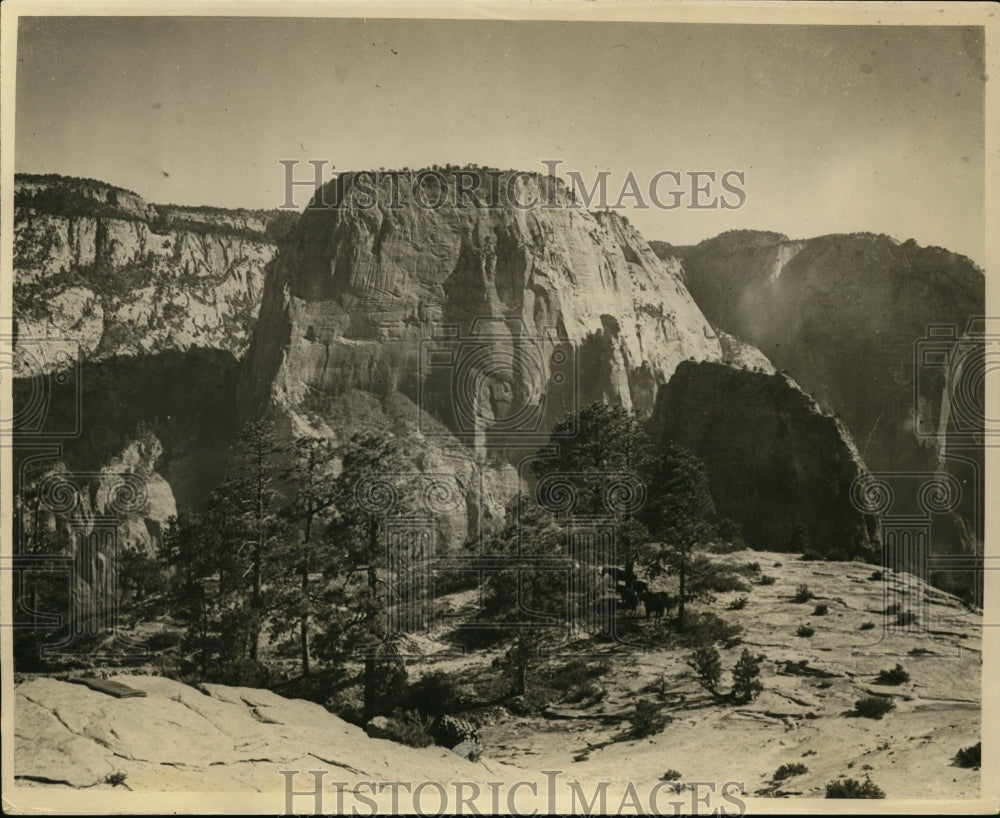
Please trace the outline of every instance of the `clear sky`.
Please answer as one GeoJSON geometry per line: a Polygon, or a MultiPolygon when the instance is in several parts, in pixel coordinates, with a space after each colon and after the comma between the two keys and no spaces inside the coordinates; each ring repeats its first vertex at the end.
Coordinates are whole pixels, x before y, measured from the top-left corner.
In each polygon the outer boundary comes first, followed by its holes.
{"type": "Polygon", "coordinates": [[[774,230],[796,237],[865,230],[947,247],[984,264],[984,75],[982,30],[964,28],[838,27],[470,21],[304,20],[233,18],[21,18],[17,70],[16,171],[89,176],[134,190],[151,202],[269,208],[284,201],[282,160],[328,159],[339,171],[471,163],[544,172],[543,159],[558,159],[588,180],[599,170],[611,171],[608,188],[616,192],[630,169],[641,182],[661,170],[743,170],[747,203],[740,210],[646,210],[627,213],[647,238],[688,244],[738,226],[774,230]]]}

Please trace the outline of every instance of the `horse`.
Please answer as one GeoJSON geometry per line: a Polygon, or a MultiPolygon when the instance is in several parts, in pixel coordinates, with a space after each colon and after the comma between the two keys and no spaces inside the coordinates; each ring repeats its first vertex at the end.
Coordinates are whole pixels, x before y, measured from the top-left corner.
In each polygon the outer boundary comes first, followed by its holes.
{"type": "Polygon", "coordinates": [[[625,570],[614,566],[604,566],[601,570],[601,576],[610,576],[615,583],[623,582],[625,578],[625,570]]]}
{"type": "Polygon", "coordinates": [[[643,602],[646,612],[646,619],[649,620],[651,616],[654,617],[654,622],[658,624],[663,614],[669,612],[674,605],[674,600],[667,592],[648,592],[643,595],[643,602]]]}
{"type": "Polygon", "coordinates": [[[637,609],[639,598],[637,594],[632,590],[622,586],[618,586],[617,591],[621,598],[621,606],[624,610],[633,612],[637,609]]]}

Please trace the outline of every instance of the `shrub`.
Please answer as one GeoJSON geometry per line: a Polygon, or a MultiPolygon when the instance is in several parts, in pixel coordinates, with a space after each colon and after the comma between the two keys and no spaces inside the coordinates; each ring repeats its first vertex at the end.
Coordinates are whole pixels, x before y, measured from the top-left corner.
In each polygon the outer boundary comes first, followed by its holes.
{"type": "Polygon", "coordinates": [[[678,781],[682,778],[682,774],[678,771],[674,769],[669,769],[661,776],[660,780],[667,781],[678,781]]]}
{"type": "Polygon", "coordinates": [[[814,609],[813,615],[818,616],[823,616],[828,615],[829,609],[827,604],[817,604],[814,609]]]}
{"type": "Polygon", "coordinates": [[[409,685],[404,698],[405,706],[410,709],[431,716],[453,712],[456,708],[461,695],[459,686],[449,674],[440,670],[435,670],[427,674],[415,682],[409,685]]]}
{"type": "Polygon", "coordinates": [[[179,645],[183,640],[184,633],[177,631],[161,630],[151,634],[146,640],[148,646],[151,651],[156,652],[162,651],[179,645]]]}
{"type": "Polygon", "coordinates": [[[886,607],[884,611],[886,615],[894,615],[900,612],[901,606],[897,603],[892,603],[886,607]]]}
{"type": "Polygon", "coordinates": [[[662,731],[667,724],[667,717],[661,713],[661,706],[648,700],[638,700],[635,705],[634,710],[629,719],[631,723],[633,736],[642,737],[650,736],[662,731]]]}
{"type": "Polygon", "coordinates": [[[760,672],[760,663],[765,659],[763,655],[753,656],[748,649],[744,648],[740,658],[733,670],[733,696],[737,701],[748,702],[761,692],[762,686],[759,680],[760,672]]]}
{"type": "Polygon", "coordinates": [[[746,595],[742,595],[730,601],[728,608],[731,610],[741,610],[746,607],[749,600],[746,595]]]}
{"type": "Polygon", "coordinates": [[[803,623],[797,628],[796,635],[800,637],[807,638],[811,637],[815,634],[815,629],[808,625],[803,623]]]}
{"type": "Polygon", "coordinates": [[[245,658],[226,662],[217,667],[212,676],[212,680],[225,685],[240,687],[247,687],[262,688],[267,687],[270,681],[271,671],[262,661],[245,658]]]}
{"type": "Polygon", "coordinates": [[[760,563],[756,561],[745,563],[736,569],[741,574],[748,576],[758,575],[761,570],[760,563]]]}
{"type": "Polygon", "coordinates": [[[979,768],[981,765],[981,742],[978,742],[974,745],[959,749],[953,759],[953,765],[964,768],[979,768]]]}
{"type": "Polygon", "coordinates": [[[845,779],[826,783],[826,798],[861,799],[883,799],[886,793],[870,781],[867,777],[863,783],[853,779],[845,779]]]}
{"type": "Polygon", "coordinates": [[[884,577],[884,573],[880,570],[875,570],[870,574],[869,579],[873,581],[881,581],[884,577]]]}
{"type": "Polygon", "coordinates": [[[874,719],[880,719],[895,707],[894,702],[887,698],[876,696],[862,697],[854,702],[854,712],[856,716],[874,719]]]}
{"type": "Polygon", "coordinates": [[[686,663],[695,670],[701,685],[715,695],[717,688],[721,678],[722,671],[721,658],[717,649],[712,644],[697,648],[686,663]]]}
{"type": "Polygon", "coordinates": [[[107,783],[114,787],[123,785],[127,777],[127,772],[120,770],[108,774],[105,778],[105,783],[107,783]]]}
{"type": "Polygon", "coordinates": [[[864,622],[860,626],[859,630],[869,630],[874,629],[875,623],[869,620],[864,622]]]}
{"type": "Polygon", "coordinates": [[[880,671],[876,679],[876,684],[889,685],[899,685],[909,681],[910,677],[908,673],[903,669],[902,665],[897,663],[893,669],[880,671]]]}
{"type": "Polygon", "coordinates": [[[773,575],[762,574],[759,579],[758,583],[763,586],[770,586],[775,584],[776,579],[773,575]]]}
{"type": "Polygon", "coordinates": [[[733,591],[748,591],[750,587],[740,576],[736,571],[726,566],[712,566],[713,570],[703,573],[698,584],[703,591],[721,593],[733,591]]]}
{"type": "Polygon", "coordinates": [[[901,626],[906,626],[917,623],[919,618],[917,614],[911,611],[902,611],[897,614],[896,621],[896,625],[901,626]]]}
{"type": "Polygon", "coordinates": [[[804,603],[814,599],[814,594],[809,588],[807,584],[801,584],[797,586],[794,601],[798,603],[804,603]]]}
{"type": "Polygon", "coordinates": [[[405,711],[395,710],[389,721],[389,727],[393,740],[411,747],[421,748],[430,746],[435,742],[431,730],[433,717],[425,716],[416,711],[405,711]]]}
{"type": "Polygon", "coordinates": [[[799,775],[808,772],[808,767],[800,762],[782,764],[776,771],[771,778],[775,781],[781,781],[796,775],[799,775]]]}
{"type": "Polygon", "coordinates": [[[713,644],[719,642],[730,644],[742,630],[739,625],[730,623],[710,612],[702,612],[695,615],[688,615],[682,639],[683,643],[691,647],[713,644]]]}

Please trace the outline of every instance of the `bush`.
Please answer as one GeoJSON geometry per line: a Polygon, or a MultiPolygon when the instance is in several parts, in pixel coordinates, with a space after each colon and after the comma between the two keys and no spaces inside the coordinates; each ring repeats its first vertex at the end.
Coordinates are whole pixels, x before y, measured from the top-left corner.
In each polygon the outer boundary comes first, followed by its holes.
{"type": "Polygon", "coordinates": [[[861,799],[881,799],[885,797],[885,792],[870,781],[867,777],[863,783],[853,779],[846,779],[830,782],[826,786],[826,798],[861,799]]]}
{"type": "Polygon", "coordinates": [[[896,618],[896,625],[901,626],[906,626],[917,623],[919,618],[917,614],[911,611],[901,611],[896,618]]]}
{"type": "Polygon", "coordinates": [[[682,774],[678,771],[674,769],[669,769],[661,776],[660,780],[665,781],[678,781],[682,778],[682,774]]]}
{"type": "Polygon", "coordinates": [[[884,611],[886,615],[894,615],[900,612],[901,606],[897,603],[892,603],[886,607],[884,611]]]}
{"type": "Polygon", "coordinates": [[[964,768],[979,768],[981,765],[981,742],[978,742],[974,745],[959,749],[953,759],[953,765],[964,768]]]}
{"type": "Polygon", "coordinates": [[[772,777],[773,781],[781,781],[796,775],[799,775],[808,772],[808,767],[800,762],[783,764],[776,770],[772,777]]]}
{"type": "Polygon", "coordinates": [[[869,620],[864,622],[860,625],[859,630],[870,630],[875,628],[875,623],[869,620]]]}
{"type": "Polygon", "coordinates": [[[667,724],[667,717],[661,713],[661,706],[648,700],[638,700],[630,719],[632,727],[632,733],[637,737],[646,737],[661,732],[667,724]]]}
{"type": "Polygon", "coordinates": [[[733,670],[733,696],[737,701],[748,702],[761,692],[762,686],[759,680],[760,672],[760,663],[765,659],[763,655],[753,656],[748,649],[744,648],[740,658],[733,670]]]}
{"type": "Polygon", "coordinates": [[[393,740],[408,746],[419,748],[427,747],[433,744],[434,740],[431,730],[434,718],[423,715],[416,711],[405,711],[395,710],[389,720],[389,728],[393,740]]]}
{"type": "Polygon", "coordinates": [[[741,627],[736,624],[731,624],[720,617],[710,612],[702,612],[695,615],[688,614],[684,632],[681,637],[683,643],[688,646],[695,647],[721,642],[727,644],[731,644],[741,632],[741,627]]]}
{"type": "Polygon", "coordinates": [[[741,610],[746,607],[749,600],[746,595],[742,595],[730,601],[728,608],[731,610],[741,610]]]}
{"type": "Polygon", "coordinates": [[[854,714],[860,717],[869,718],[878,720],[895,708],[894,702],[887,698],[876,696],[862,697],[854,702],[854,714]]]}
{"type": "Polygon", "coordinates": [[[827,604],[817,604],[814,609],[813,615],[818,616],[823,616],[828,615],[829,609],[827,604]]]}
{"type": "Polygon", "coordinates": [[[270,681],[271,673],[267,665],[258,660],[240,659],[226,662],[220,665],[212,675],[212,680],[218,683],[231,686],[262,688],[267,687],[270,681]]]}
{"type": "Polygon", "coordinates": [[[762,574],[759,579],[758,583],[763,586],[770,586],[775,584],[776,579],[773,575],[762,574]]]}
{"type": "Polygon", "coordinates": [[[870,574],[869,579],[873,581],[881,581],[884,577],[884,573],[880,570],[875,570],[870,574]]]}
{"type": "Polygon", "coordinates": [[[694,669],[699,679],[700,684],[713,694],[717,693],[717,688],[721,678],[722,671],[721,658],[717,649],[712,644],[697,648],[686,663],[694,669]]]}
{"type": "Polygon", "coordinates": [[[176,631],[161,630],[154,633],[145,639],[150,650],[154,652],[162,651],[179,645],[183,640],[184,632],[176,631]]]}
{"type": "Polygon", "coordinates": [[[429,673],[408,686],[404,699],[406,707],[426,715],[433,716],[453,712],[457,707],[461,695],[459,686],[449,674],[440,670],[436,670],[429,673]]]}
{"type": "Polygon", "coordinates": [[[807,584],[801,584],[797,586],[794,601],[798,603],[804,603],[813,599],[814,595],[807,584]]]}
{"type": "Polygon", "coordinates": [[[104,781],[113,787],[122,786],[127,778],[127,772],[119,770],[112,773],[108,773],[104,781]]]}
{"type": "Polygon", "coordinates": [[[800,637],[807,638],[811,637],[815,634],[815,629],[808,625],[803,623],[797,628],[796,635],[800,637]]]}
{"type": "Polygon", "coordinates": [[[876,684],[889,685],[899,685],[909,681],[911,676],[903,669],[902,665],[897,663],[893,669],[880,671],[876,679],[876,684]]]}
{"type": "Polygon", "coordinates": [[[745,563],[735,569],[741,574],[747,576],[754,576],[760,574],[761,570],[760,563],[756,561],[745,563]]]}

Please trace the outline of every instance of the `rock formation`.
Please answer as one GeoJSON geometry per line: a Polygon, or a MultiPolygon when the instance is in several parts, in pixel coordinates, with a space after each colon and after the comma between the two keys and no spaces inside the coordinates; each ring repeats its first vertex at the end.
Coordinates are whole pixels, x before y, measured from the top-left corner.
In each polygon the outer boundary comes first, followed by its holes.
{"type": "MultiPolygon", "coordinates": [[[[507,470],[500,482],[511,488],[510,466],[497,466],[496,443],[517,444],[523,450],[540,446],[554,422],[584,403],[601,399],[649,414],[657,391],[682,360],[719,360],[720,344],[684,287],[678,263],[661,263],[627,221],[616,214],[592,214],[572,206],[567,190],[554,178],[520,175],[517,200],[555,202],[555,206],[520,210],[510,204],[494,208],[457,206],[454,174],[444,173],[446,205],[435,209],[421,206],[408,183],[399,185],[397,208],[385,179],[371,208],[350,202],[353,180],[330,183],[318,201],[344,203],[341,208],[309,208],[277,256],[267,282],[259,320],[243,370],[238,401],[243,408],[268,407],[294,429],[312,429],[341,436],[373,416],[335,410],[346,394],[364,393],[409,409],[417,433],[425,438],[429,458],[441,460],[444,450],[465,442],[480,462],[491,457],[488,471],[507,470]]],[[[516,462],[509,452],[500,462],[516,462]]]]}
{"type": "Polygon", "coordinates": [[[806,544],[792,540],[797,525],[805,526],[812,552],[833,559],[876,556],[879,543],[879,519],[856,510],[851,499],[852,483],[868,472],[847,429],[839,420],[827,414],[789,378],[779,373],[768,374],[710,362],[683,362],[659,395],[649,427],[656,438],[678,442],[700,455],[706,466],[717,510],[741,525],[747,544],[763,550],[801,550],[806,544]]]}
{"type": "Polygon", "coordinates": [[[14,285],[14,302],[19,334],[32,342],[34,351],[44,340],[46,372],[60,367],[55,355],[64,350],[64,359],[95,361],[117,356],[199,348],[223,349],[242,358],[259,308],[265,266],[275,252],[274,239],[285,216],[277,213],[151,205],[133,193],[98,182],[51,176],[17,176],[15,184],[15,250],[17,273],[14,285]]]}
{"type": "MultiPolygon", "coordinates": [[[[153,205],[131,192],[97,181],[53,176],[17,176],[15,183],[15,250],[14,309],[16,329],[14,394],[20,445],[59,444],[59,453],[40,468],[94,475],[104,472],[143,474],[150,507],[122,515],[122,539],[152,550],[166,519],[176,512],[176,503],[197,504],[220,475],[221,459],[230,431],[237,361],[244,355],[258,310],[265,272],[287,214],[153,205]]],[[[101,481],[88,477],[85,482],[94,486],[101,481]]]]}
{"type": "Polygon", "coordinates": [[[982,328],[978,344],[967,336],[970,319],[985,312],[984,273],[967,258],[936,247],[919,247],[912,239],[902,244],[887,236],[868,234],[832,235],[795,242],[778,233],[732,231],[688,248],[655,243],[658,253],[683,260],[688,289],[714,326],[758,347],[778,368],[787,372],[822,405],[835,411],[852,433],[871,471],[888,475],[947,471],[963,488],[952,533],[937,539],[938,550],[971,552],[981,549],[983,473],[981,448],[971,430],[983,425],[982,328]],[[954,376],[966,371],[959,384],[954,376]]]}

